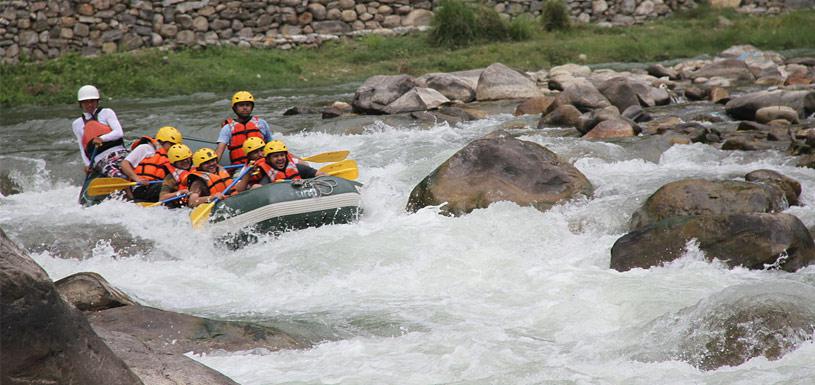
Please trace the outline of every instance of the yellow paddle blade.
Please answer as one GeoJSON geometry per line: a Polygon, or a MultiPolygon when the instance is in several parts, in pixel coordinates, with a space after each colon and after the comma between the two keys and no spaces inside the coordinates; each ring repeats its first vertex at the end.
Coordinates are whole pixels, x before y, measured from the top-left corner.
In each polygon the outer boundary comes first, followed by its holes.
{"type": "Polygon", "coordinates": [[[136,183],[122,178],[106,177],[100,177],[91,181],[86,191],[88,196],[94,196],[107,195],[119,190],[136,185],[136,183]]]}
{"type": "Polygon", "coordinates": [[[142,207],[154,207],[162,204],[162,202],[137,202],[136,204],[142,207]]]}
{"type": "Polygon", "coordinates": [[[190,213],[190,218],[192,225],[193,229],[200,229],[208,220],[210,216],[215,203],[206,203],[198,206],[190,213]]]}
{"type": "Polygon", "coordinates": [[[356,160],[346,160],[330,164],[323,167],[318,170],[329,175],[333,175],[347,179],[356,179],[358,176],[358,168],[356,160]]]}
{"type": "Polygon", "coordinates": [[[351,151],[345,150],[341,150],[339,151],[335,151],[322,153],[303,158],[302,160],[310,162],[322,163],[331,162],[337,162],[346,159],[350,152],[351,151]]]}

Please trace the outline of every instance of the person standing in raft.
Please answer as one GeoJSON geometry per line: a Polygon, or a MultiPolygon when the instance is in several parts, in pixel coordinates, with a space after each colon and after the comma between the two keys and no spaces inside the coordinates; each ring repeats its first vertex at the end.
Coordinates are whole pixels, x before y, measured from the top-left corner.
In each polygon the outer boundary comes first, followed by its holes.
{"type": "Polygon", "coordinates": [[[95,173],[107,177],[127,178],[118,167],[127,154],[123,140],[123,129],[113,109],[100,107],[100,94],[97,88],[92,85],[84,85],[78,91],[78,99],[79,105],[83,112],[81,117],[77,118],[72,124],[72,130],[77,139],[86,174],[95,173]]]}
{"type": "Polygon", "coordinates": [[[254,137],[262,139],[266,142],[272,140],[272,134],[268,123],[264,120],[252,115],[255,100],[252,94],[246,91],[239,91],[234,94],[231,99],[231,107],[237,118],[229,118],[225,120],[222,127],[217,140],[218,145],[215,151],[219,159],[226,150],[229,149],[229,155],[230,163],[234,165],[239,164],[244,164],[246,161],[246,156],[242,148],[243,143],[249,138],[254,137]]]}
{"type": "Polygon", "coordinates": [[[255,166],[261,170],[263,176],[259,184],[266,184],[284,180],[308,179],[313,177],[327,175],[303,163],[298,163],[288,151],[287,146],[281,141],[275,140],[267,143],[263,149],[263,158],[256,161],[255,166]]]}
{"type": "MultiPolygon", "coordinates": [[[[233,182],[231,175],[223,167],[218,164],[218,157],[215,151],[209,148],[203,148],[196,151],[192,157],[192,161],[195,168],[187,178],[187,184],[190,194],[188,197],[188,206],[192,208],[205,203],[210,203],[216,198],[223,200],[226,196],[223,191],[233,182]]],[[[244,179],[237,183],[229,193],[233,193],[243,191],[248,182],[244,179]]]]}
{"type": "Polygon", "coordinates": [[[193,154],[189,147],[183,144],[173,144],[167,152],[167,156],[174,170],[165,177],[161,186],[159,200],[163,201],[173,198],[179,198],[165,203],[166,206],[174,208],[182,207],[187,204],[187,198],[181,197],[189,193],[186,187],[192,164],[192,158],[193,154]]]}
{"type": "Polygon", "coordinates": [[[123,173],[132,181],[139,184],[133,189],[133,196],[135,201],[156,202],[159,198],[161,184],[146,184],[147,182],[164,180],[167,175],[172,173],[174,169],[167,156],[167,152],[170,147],[183,141],[183,136],[175,127],[165,126],[159,129],[155,138],[145,136],[137,140],[132,144],[130,153],[121,162],[120,167],[123,173]]]}

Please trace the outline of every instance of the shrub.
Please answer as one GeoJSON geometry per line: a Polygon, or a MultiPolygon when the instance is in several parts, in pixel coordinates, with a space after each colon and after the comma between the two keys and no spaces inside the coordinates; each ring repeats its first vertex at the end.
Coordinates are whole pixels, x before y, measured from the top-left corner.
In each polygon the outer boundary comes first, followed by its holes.
{"type": "Polygon", "coordinates": [[[524,20],[510,23],[491,7],[461,0],[442,0],[434,15],[431,24],[433,28],[429,36],[430,43],[436,46],[444,46],[453,48],[466,46],[479,41],[527,40],[532,36],[532,24],[524,20]]]}
{"type": "Polygon", "coordinates": [[[434,14],[431,22],[432,30],[429,36],[431,44],[438,46],[446,46],[450,47],[465,46],[473,42],[476,38],[477,29],[475,9],[462,1],[458,0],[442,0],[434,14]]]}
{"type": "Polygon", "coordinates": [[[522,41],[531,39],[534,33],[536,26],[534,20],[526,15],[521,15],[512,20],[509,26],[509,30],[510,38],[515,41],[522,41]]]}
{"type": "Polygon", "coordinates": [[[544,28],[548,31],[569,29],[570,23],[569,9],[564,0],[546,0],[543,5],[542,14],[542,21],[544,28]]]}

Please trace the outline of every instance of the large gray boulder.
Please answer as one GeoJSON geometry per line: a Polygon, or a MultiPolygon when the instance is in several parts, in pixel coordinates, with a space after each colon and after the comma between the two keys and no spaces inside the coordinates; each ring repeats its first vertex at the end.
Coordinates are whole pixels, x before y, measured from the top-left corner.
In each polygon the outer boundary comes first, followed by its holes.
{"type": "Polygon", "coordinates": [[[648,268],[672,261],[680,257],[685,253],[688,242],[692,240],[696,241],[708,260],[719,259],[730,267],[740,266],[751,269],[763,269],[772,268],[792,272],[815,262],[815,244],[806,226],[795,216],[782,213],[748,213],[742,214],[676,216],[633,230],[616,241],[611,250],[610,268],[620,271],[625,271],[635,268],[648,268]]]}
{"type": "Polygon", "coordinates": [[[480,75],[476,89],[476,99],[480,101],[529,98],[543,95],[536,82],[521,73],[510,68],[500,63],[495,63],[486,68],[480,75]]]}
{"type": "Polygon", "coordinates": [[[809,90],[796,91],[782,90],[775,91],[760,91],[747,94],[732,98],[725,106],[727,114],[736,119],[745,120],[755,120],[756,111],[764,107],[779,106],[785,106],[790,107],[798,113],[801,118],[811,113],[815,112],[815,91],[809,90]]]}
{"type": "Polygon", "coordinates": [[[592,185],[580,171],[541,145],[531,142],[515,139],[503,131],[498,131],[470,143],[437,168],[414,188],[408,200],[407,210],[416,211],[427,206],[445,204],[442,208],[442,213],[456,215],[466,214],[477,208],[484,208],[497,201],[511,201],[520,205],[531,206],[543,211],[562,201],[581,195],[588,196],[594,191],[592,185]]]}
{"type": "Polygon", "coordinates": [[[726,59],[724,60],[715,61],[702,66],[699,70],[691,72],[690,77],[694,79],[701,77],[707,78],[720,77],[732,80],[743,81],[752,81],[756,79],[753,74],[743,60],[731,59],[726,59]]]}
{"type": "Polygon", "coordinates": [[[577,127],[580,122],[581,112],[575,107],[569,104],[567,104],[558,106],[540,119],[537,128],[544,128],[550,126],[556,126],[577,127]]]}
{"type": "Polygon", "coordinates": [[[2,363],[0,367],[0,384],[142,384],[138,377],[107,346],[94,332],[81,312],[63,300],[44,271],[7,237],[0,228],[0,326],[0,345],[2,349],[2,363]]]}
{"type": "Polygon", "coordinates": [[[586,139],[598,139],[619,138],[636,136],[637,132],[631,123],[623,119],[611,119],[602,121],[595,126],[582,137],[586,139]]]}
{"type": "Polygon", "coordinates": [[[595,109],[604,108],[612,105],[609,101],[590,81],[581,78],[577,78],[567,85],[564,89],[558,96],[558,101],[560,105],[566,104],[570,104],[574,106],[582,112],[586,112],[595,109]]]}
{"type": "Polygon", "coordinates": [[[765,169],[759,169],[751,172],[745,175],[745,180],[749,182],[755,182],[775,185],[784,191],[785,197],[789,205],[799,205],[799,199],[802,189],[800,182],[794,179],[779,173],[776,171],[765,169]]]}
{"type": "Polygon", "coordinates": [[[380,114],[384,113],[387,106],[412,89],[417,85],[415,79],[407,75],[387,76],[381,75],[377,75],[366,80],[356,91],[352,102],[355,112],[374,114],[380,114]]]}
{"type": "Polygon", "coordinates": [[[450,102],[450,100],[437,91],[431,88],[416,87],[407,92],[384,108],[384,112],[391,114],[437,109],[441,106],[450,102]]]}
{"type": "Polygon", "coordinates": [[[698,179],[687,179],[669,183],[663,186],[650,196],[643,205],[633,214],[629,225],[630,229],[635,229],[653,224],[674,216],[690,216],[694,215],[779,212],[789,207],[782,189],[775,185],[728,180],[721,181],[698,179]]]}
{"type": "Polygon", "coordinates": [[[477,83],[482,70],[475,70],[471,71],[467,71],[448,73],[435,73],[422,76],[417,81],[425,84],[426,87],[434,89],[449,99],[467,103],[475,100],[477,83]]]}
{"type": "Polygon", "coordinates": [[[599,90],[619,111],[623,111],[632,106],[644,106],[648,107],[667,104],[670,102],[670,96],[665,90],[654,87],[649,84],[624,77],[616,77],[603,82],[599,90]]]}

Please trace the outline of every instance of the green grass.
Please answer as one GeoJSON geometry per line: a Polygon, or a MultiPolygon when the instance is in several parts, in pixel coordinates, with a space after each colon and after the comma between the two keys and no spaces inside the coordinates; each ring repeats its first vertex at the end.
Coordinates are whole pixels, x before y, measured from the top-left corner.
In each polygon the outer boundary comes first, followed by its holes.
{"type": "Polygon", "coordinates": [[[729,28],[719,28],[717,18],[723,13],[702,9],[680,14],[671,18],[635,27],[605,29],[593,26],[577,26],[566,31],[546,32],[539,27],[534,29],[529,40],[516,42],[484,43],[457,49],[433,47],[428,41],[427,33],[398,37],[370,36],[326,44],[318,49],[296,49],[292,50],[220,48],[163,52],[154,49],[89,58],[72,55],[42,63],[25,63],[14,65],[0,65],[0,105],[73,103],[77,89],[84,84],[96,84],[107,97],[128,97],[183,95],[203,91],[226,92],[242,89],[256,90],[336,84],[363,80],[371,75],[406,73],[413,75],[478,68],[497,62],[522,70],[535,70],[578,60],[580,54],[586,54],[586,63],[623,62],[644,62],[696,56],[700,54],[714,54],[735,44],[752,44],[762,49],[780,50],[796,48],[815,48],[815,10],[798,11],[770,18],[724,13],[734,24],[729,28]]]}

